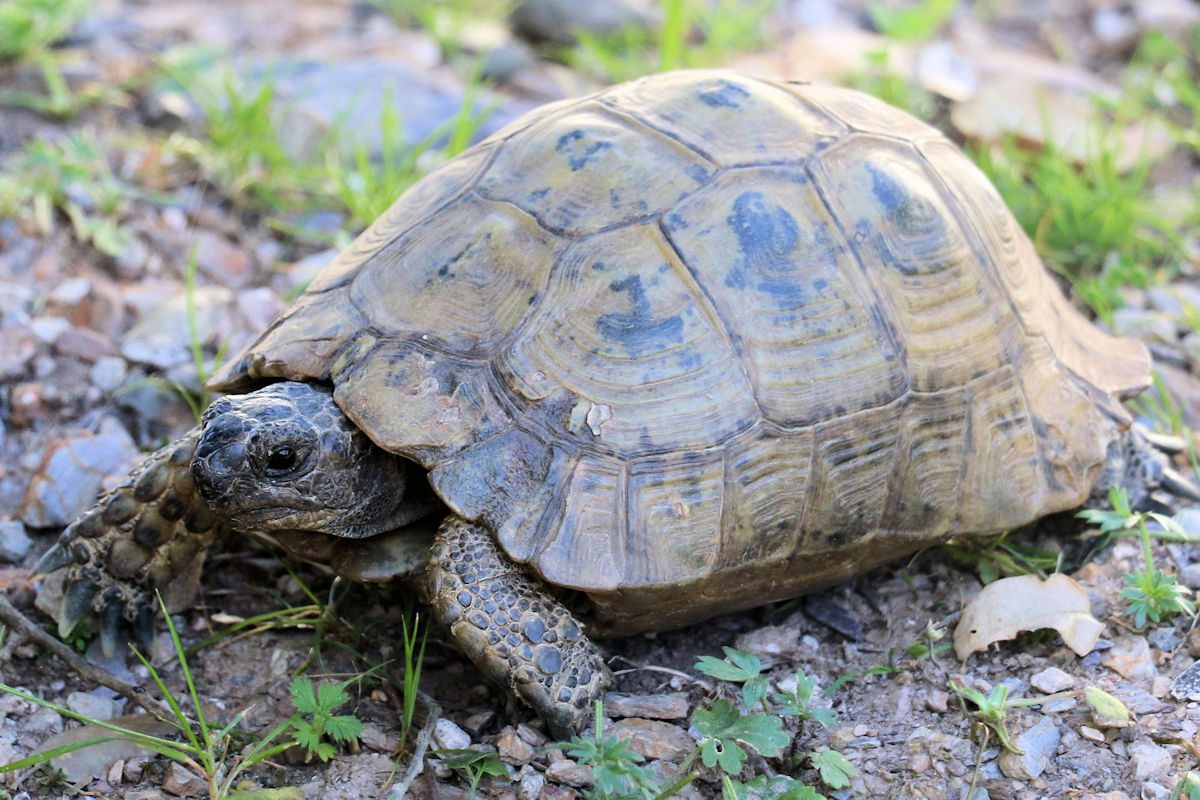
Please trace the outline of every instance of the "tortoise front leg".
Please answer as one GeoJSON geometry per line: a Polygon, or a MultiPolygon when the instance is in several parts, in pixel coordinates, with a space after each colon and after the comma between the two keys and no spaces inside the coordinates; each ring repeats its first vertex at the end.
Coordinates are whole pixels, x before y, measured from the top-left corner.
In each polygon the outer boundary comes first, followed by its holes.
{"type": "Polygon", "coordinates": [[[219,524],[196,492],[189,467],[200,429],[196,428],[150,456],[119,486],[110,492],[63,531],[57,543],[41,557],[34,574],[48,574],[65,568],[64,591],[57,621],[60,637],[67,637],[80,619],[93,610],[98,615],[101,646],[110,655],[116,648],[120,621],[132,623],[138,642],[148,652],[154,638],[154,622],[158,613],[155,590],[160,591],[169,611],[175,612],[189,605],[196,593],[205,552],[218,532],[219,524]]]}
{"type": "Polygon", "coordinates": [[[513,691],[546,721],[552,735],[563,739],[583,729],[591,718],[591,707],[612,681],[602,657],[568,609],[548,592],[545,584],[529,576],[502,553],[486,527],[451,516],[440,527],[433,547],[427,585],[436,617],[448,627],[456,644],[490,680],[513,691]]]}

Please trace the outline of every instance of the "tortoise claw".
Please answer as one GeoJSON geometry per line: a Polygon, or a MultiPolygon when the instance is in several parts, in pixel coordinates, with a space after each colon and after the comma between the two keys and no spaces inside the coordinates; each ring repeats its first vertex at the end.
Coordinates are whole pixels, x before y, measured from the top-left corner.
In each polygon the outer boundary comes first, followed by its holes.
{"type": "Polygon", "coordinates": [[[75,562],[68,548],[59,543],[50,548],[39,560],[33,569],[33,577],[39,579],[75,562]]]}
{"type": "Polygon", "coordinates": [[[1163,471],[1160,486],[1164,489],[1177,497],[1200,503],[1200,488],[1186,477],[1171,467],[1165,467],[1163,471]]]}
{"type": "Polygon", "coordinates": [[[68,637],[82,617],[92,609],[92,603],[99,589],[97,584],[84,578],[70,584],[65,590],[58,618],[58,634],[60,638],[68,637]]]}
{"type": "Polygon", "coordinates": [[[1188,446],[1186,438],[1165,434],[1143,429],[1142,433],[1145,439],[1157,449],[1169,455],[1177,455],[1186,451],[1188,446]]]}
{"type": "Polygon", "coordinates": [[[99,639],[102,652],[107,657],[111,657],[116,651],[119,638],[119,626],[124,614],[125,602],[118,596],[111,597],[106,594],[105,603],[100,612],[99,627],[99,639]]]}
{"type": "Polygon", "coordinates": [[[156,629],[155,616],[155,606],[150,603],[145,603],[138,607],[133,625],[133,630],[139,649],[146,658],[153,657],[156,629]]]}

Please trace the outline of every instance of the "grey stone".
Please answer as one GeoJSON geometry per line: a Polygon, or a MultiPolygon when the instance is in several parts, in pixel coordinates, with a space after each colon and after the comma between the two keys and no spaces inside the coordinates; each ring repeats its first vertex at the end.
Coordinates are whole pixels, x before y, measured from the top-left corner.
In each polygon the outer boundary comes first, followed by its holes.
{"type": "Polygon", "coordinates": [[[1017,737],[1015,745],[1025,753],[1020,755],[1007,750],[1000,755],[998,760],[1001,771],[1010,778],[1021,780],[1034,780],[1045,770],[1055,753],[1061,738],[1060,732],[1051,718],[1043,716],[1036,724],[1017,737]]]}
{"type": "Polygon", "coordinates": [[[43,736],[60,732],[63,728],[63,718],[55,710],[45,707],[39,707],[26,718],[20,729],[22,733],[32,734],[36,736],[43,736]]]}
{"type": "Polygon", "coordinates": [[[125,381],[128,376],[128,368],[124,359],[118,356],[106,356],[97,360],[89,373],[89,377],[93,385],[104,391],[112,391],[120,387],[125,381]]]}
{"type": "Polygon", "coordinates": [[[1142,739],[1128,745],[1128,753],[1134,767],[1135,779],[1140,782],[1150,781],[1165,778],[1172,768],[1172,760],[1169,751],[1149,739],[1142,739]]]}
{"type": "Polygon", "coordinates": [[[519,774],[518,796],[519,800],[538,800],[541,796],[546,781],[543,775],[527,765],[522,768],[519,774]]]}
{"type": "Polygon", "coordinates": [[[604,707],[605,713],[614,718],[635,717],[658,719],[685,719],[689,713],[689,705],[686,694],[678,693],[672,694],[629,695],[611,692],[605,696],[604,707]]]}
{"type": "Polygon", "coordinates": [[[1049,667],[1031,676],[1030,683],[1033,687],[1047,694],[1052,694],[1073,688],[1077,682],[1073,676],[1056,667],[1049,667]]]}
{"type": "Polygon", "coordinates": [[[32,544],[32,539],[28,536],[24,524],[17,520],[3,519],[0,523],[0,560],[15,563],[19,562],[27,555],[32,544]]]}
{"type": "Polygon", "coordinates": [[[631,2],[627,0],[609,0],[605,2],[592,2],[588,0],[522,0],[514,8],[509,17],[509,23],[517,34],[531,41],[567,46],[576,44],[575,30],[597,35],[611,34],[627,28],[648,28],[655,24],[657,16],[647,4],[631,2]]]}
{"type": "Polygon", "coordinates": [[[575,787],[584,787],[589,786],[593,783],[592,773],[590,767],[580,765],[569,759],[564,758],[550,764],[546,770],[545,775],[546,779],[552,782],[575,787]]]}
{"type": "Polygon", "coordinates": [[[30,482],[23,504],[23,522],[31,528],[63,527],[72,521],[96,499],[103,480],[130,464],[139,454],[132,441],[119,425],[111,425],[101,434],[82,434],[63,439],[51,445],[38,472],[30,482]]]}
{"type": "Polygon", "coordinates": [[[163,790],[176,796],[189,797],[199,796],[207,792],[207,785],[201,778],[190,771],[177,762],[173,762],[168,766],[162,785],[163,790]]]}
{"type": "Polygon", "coordinates": [[[1181,642],[1180,636],[1174,627],[1169,625],[1162,625],[1150,631],[1147,635],[1147,639],[1150,645],[1162,652],[1169,652],[1174,650],[1181,642]]]}
{"type": "MultiPolygon", "coordinates": [[[[464,87],[455,81],[439,79],[428,73],[416,70],[404,61],[378,57],[365,57],[357,59],[343,59],[332,63],[312,61],[284,61],[247,78],[251,83],[269,77],[274,83],[276,103],[287,115],[283,128],[285,148],[293,155],[300,158],[323,150],[336,123],[341,122],[341,130],[354,132],[359,138],[345,145],[364,148],[373,156],[380,155],[382,143],[380,119],[386,103],[390,102],[401,115],[402,133],[407,146],[434,140],[458,117],[464,98],[464,87]]],[[[473,142],[486,137],[531,108],[532,104],[502,99],[501,105],[477,126],[473,142]]],[[[482,92],[472,110],[480,117],[496,98],[482,92]]]]}
{"type": "Polygon", "coordinates": [[[111,690],[100,689],[93,692],[71,692],[66,699],[65,706],[75,712],[96,720],[105,721],[114,718],[118,713],[117,703],[111,690]]]}
{"type": "Polygon", "coordinates": [[[471,743],[471,738],[469,734],[451,720],[442,717],[436,722],[433,735],[434,740],[440,749],[466,749],[471,743]]]}
{"type": "Polygon", "coordinates": [[[695,749],[695,742],[683,728],[663,721],[634,718],[628,718],[616,722],[611,730],[614,735],[628,742],[630,749],[649,760],[660,760],[675,763],[679,763],[695,749]]]}

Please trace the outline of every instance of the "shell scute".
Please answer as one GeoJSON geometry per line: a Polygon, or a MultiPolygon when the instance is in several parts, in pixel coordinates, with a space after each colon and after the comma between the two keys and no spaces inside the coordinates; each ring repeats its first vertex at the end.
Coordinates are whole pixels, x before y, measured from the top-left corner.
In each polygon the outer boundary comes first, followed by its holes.
{"type": "Polygon", "coordinates": [[[617,88],[605,95],[603,102],[690,147],[721,167],[791,161],[801,163],[813,152],[844,134],[846,126],[781,89],[749,78],[718,71],[707,73],[677,73],[653,80],[636,81],[617,88]]]}
{"type": "Polygon", "coordinates": [[[799,426],[840,413],[885,405],[908,390],[901,349],[889,328],[872,310],[877,303],[859,276],[859,267],[813,185],[799,169],[763,168],[729,171],[676,207],[661,225],[699,285],[705,287],[716,312],[735,343],[765,416],[780,425],[799,426]],[[853,383],[856,392],[846,393],[844,386],[853,383]]]}
{"type": "Polygon", "coordinates": [[[343,285],[386,251],[386,245],[418,226],[453,200],[469,190],[492,156],[493,148],[481,146],[459,156],[422,178],[407,190],[379,217],[310,282],[308,289],[309,293],[323,292],[343,285]]]}
{"type": "Polygon", "coordinates": [[[335,400],[349,418],[383,448],[410,457],[427,468],[448,459],[469,448],[507,432],[514,422],[493,393],[486,365],[433,350],[414,341],[376,340],[368,335],[357,341],[353,357],[347,359],[333,376],[335,400]]]}
{"type": "Polygon", "coordinates": [[[508,201],[528,212],[549,229],[575,237],[653,217],[671,207],[710,176],[714,167],[699,155],[670,138],[593,103],[571,108],[570,113],[554,115],[512,140],[504,142],[491,167],[479,182],[479,191],[487,197],[508,201]]]}
{"type": "Polygon", "coordinates": [[[544,289],[560,240],[539,227],[533,219],[510,205],[468,197],[410,232],[381,246],[365,267],[353,279],[347,289],[354,304],[373,325],[393,338],[420,338],[450,352],[469,357],[489,357],[519,327],[544,289]]]}
{"type": "Polygon", "coordinates": [[[554,436],[572,437],[627,457],[658,449],[707,446],[751,425],[759,416],[753,393],[719,321],[711,317],[676,256],[654,225],[641,225],[598,234],[567,249],[557,263],[547,296],[515,342],[498,359],[499,373],[509,377],[515,399],[554,436]],[[571,401],[528,403],[553,396],[571,401]]]}
{"type": "Polygon", "coordinates": [[[911,144],[856,134],[810,161],[809,170],[863,267],[862,287],[870,287],[902,342],[907,373],[914,391],[931,392],[962,385],[975,376],[1011,362],[1024,346],[1024,339],[998,285],[981,262],[968,236],[941,195],[940,188],[911,144]]]}

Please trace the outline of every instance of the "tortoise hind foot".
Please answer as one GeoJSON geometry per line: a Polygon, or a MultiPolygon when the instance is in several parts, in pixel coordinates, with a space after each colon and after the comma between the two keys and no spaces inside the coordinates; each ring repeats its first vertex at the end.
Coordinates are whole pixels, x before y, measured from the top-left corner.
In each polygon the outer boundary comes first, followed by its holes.
{"type": "Polygon", "coordinates": [[[452,516],[441,525],[433,546],[427,585],[436,617],[448,627],[456,644],[490,680],[514,692],[546,721],[553,737],[566,738],[582,730],[592,718],[592,706],[612,681],[601,654],[566,607],[549,593],[544,583],[532,578],[502,553],[485,527],[452,516]]]}
{"type": "Polygon", "coordinates": [[[1200,502],[1200,487],[1177,471],[1172,465],[1170,456],[1182,451],[1177,446],[1182,440],[1153,433],[1138,423],[1134,423],[1109,445],[1106,463],[1088,501],[1087,506],[1111,508],[1108,498],[1109,487],[1116,487],[1124,490],[1133,510],[1154,510],[1174,513],[1168,506],[1152,496],[1159,488],[1179,499],[1200,502]]]}
{"type": "Polygon", "coordinates": [[[138,643],[149,653],[154,637],[154,622],[159,610],[154,590],[160,591],[169,611],[178,611],[190,603],[196,594],[204,553],[218,531],[217,522],[194,490],[189,467],[199,428],[149,456],[126,480],[64,530],[56,544],[42,556],[34,571],[41,576],[65,569],[62,597],[57,616],[59,637],[67,637],[83,617],[94,611],[98,620],[101,645],[107,655],[116,651],[122,620],[131,625],[138,643]]]}

